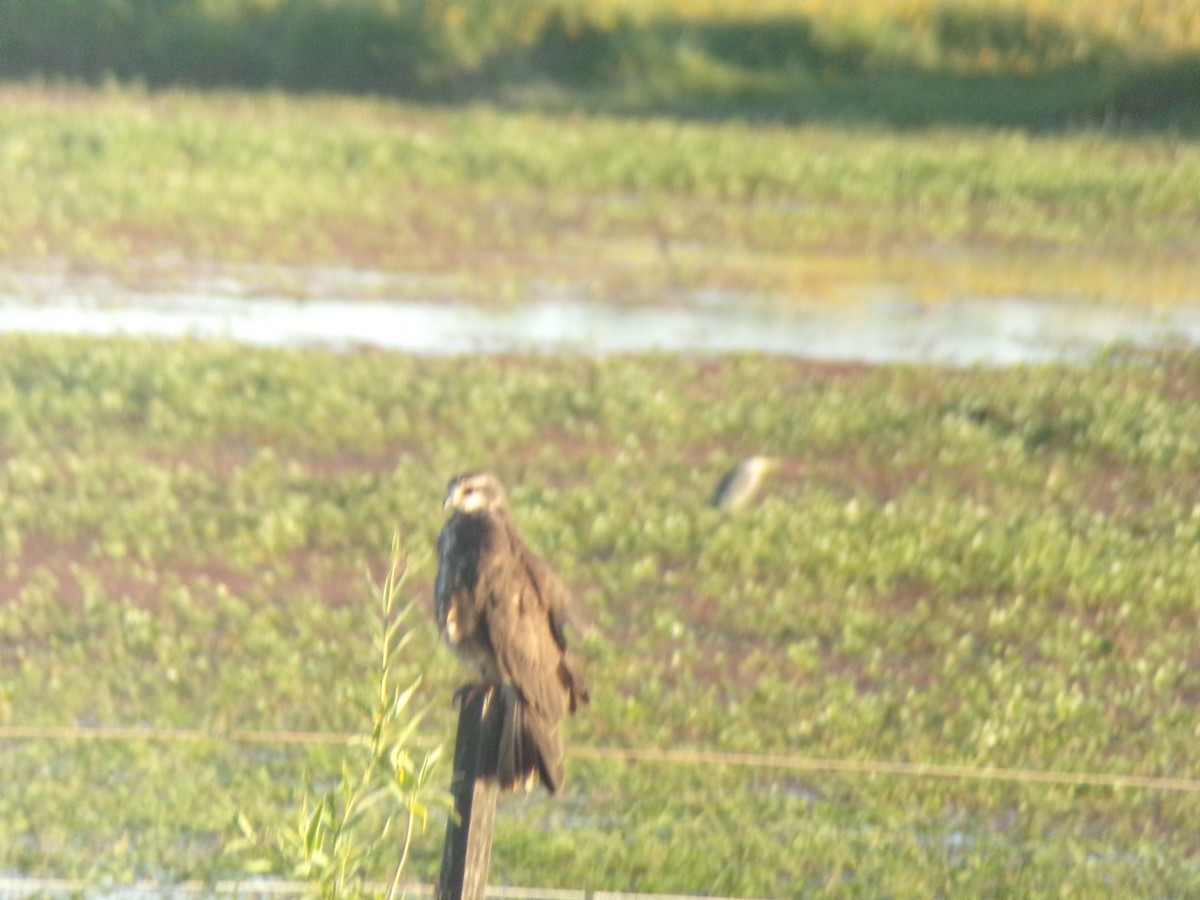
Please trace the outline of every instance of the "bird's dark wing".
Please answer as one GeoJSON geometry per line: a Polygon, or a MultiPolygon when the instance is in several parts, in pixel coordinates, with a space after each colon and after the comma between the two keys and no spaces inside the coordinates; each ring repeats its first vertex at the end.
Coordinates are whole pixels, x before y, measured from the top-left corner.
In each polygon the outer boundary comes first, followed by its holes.
{"type": "Polygon", "coordinates": [[[557,726],[575,706],[575,696],[563,667],[564,652],[553,633],[548,608],[522,560],[508,548],[490,555],[481,567],[477,592],[487,597],[487,629],[497,673],[504,683],[505,723],[500,745],[499,774],[502,787],[514,786],[535,771],[552,794],[560,791],[564,780],[563,745],[557,726]],[[507,697],[507,692],[516,693],[518,701],[507,697]]]}
{"type": "Polygon", "coordinates": [[[549,614],[528,572],[519,560],[506,554],[481,572],[480,587],[489,596],[487,625],[499,675],[519,690],[529,705],[554,721],[562,720],[567,708],[567,688],[559,675],[562,651],[552,631],[549,614]]]}
{"type": "Polygon", "coordinates": [[[560,648],[566,650],[567,640],[565,630],[568,624],[575,625],[569,597],[561,581],[552,569],[518,537],[514,544],[514,556],[524,568],[532,588],[538,596],[541,604],[546,611],[554,639],[560,648]]]}
{"type": "Polygon", "coordinates": [[[582,674],[567,651],[566,626],[582,630],[568,593],[555,571],[527,546],[513,527],[509,532],[513,558],[523,567],[532,589],[536,594],[545,613],[551,633],[559,650],[557,679],[567,691],[569,712],[574,713],[578,703],[589,703],[589,695],[582,674]]]}

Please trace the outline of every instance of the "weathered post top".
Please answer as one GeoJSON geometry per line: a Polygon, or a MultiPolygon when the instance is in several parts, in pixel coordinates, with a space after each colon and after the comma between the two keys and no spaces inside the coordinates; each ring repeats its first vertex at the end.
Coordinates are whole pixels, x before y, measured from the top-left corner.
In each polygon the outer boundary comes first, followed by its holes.
{"type": "Polygon", "coordinates": [[[497,766],[506,699],[503,688],[496,686],[481,686],[465,691],[461,704],[454,757],[452,784],[454,811],[448,822],[441,869],[435,896],[440,900],[484,900],[489,869],[493,827],[499,790],[497,766]]]}

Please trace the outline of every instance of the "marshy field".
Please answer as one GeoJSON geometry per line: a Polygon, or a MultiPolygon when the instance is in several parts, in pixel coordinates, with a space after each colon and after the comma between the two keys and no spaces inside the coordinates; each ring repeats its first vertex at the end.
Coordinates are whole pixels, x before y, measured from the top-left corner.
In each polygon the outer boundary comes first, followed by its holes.
{"type": "MultiPolygon", "coordinates": [[[[466,468],[493,467],[506,482],[517,522],[571,588],[586,627],[575,638],[594,702],[567,726],[567,792],[504,799],[496,822],[491,881],[495,885],[746,897],[1189,896],[1200,893],[1200,351],[1183,342],[1008,366],[871,365],[749,353],[401,353],[356,346],[253,347],[232,340],[62,334],[0,333],[0,874],[70,891],[296,879],[327,895],[378,894],[395,872],[410,811],[415,827],[401,884],[433,882],[440,860],[460,669],[432,623],[433,551],[447,479],[466,468]],[[780,459],[756,502],[732,515],[710,507],[713,488],[732,463],[759,452],[780,459]],[[395,535],[408,568],[389,613],[379,608],[395,535]]],[[[359,301],[509,309],[548,295],[636,309],[682,308],[701,295],[758,310],[835,309],[886,287],[920,306],[993,298],[1154,312],[1200,305],[1200,16],[1191,2],[868,2],[670,3],[364,3],[0,2],[0,303],[17,304],[40,272],[66,285],[100,276],[133,296],[194,284],[197,272],[237,270],[264,296],[317,300],[310,273],[335,269],[386,275],[388,288],[359,301]]]]}

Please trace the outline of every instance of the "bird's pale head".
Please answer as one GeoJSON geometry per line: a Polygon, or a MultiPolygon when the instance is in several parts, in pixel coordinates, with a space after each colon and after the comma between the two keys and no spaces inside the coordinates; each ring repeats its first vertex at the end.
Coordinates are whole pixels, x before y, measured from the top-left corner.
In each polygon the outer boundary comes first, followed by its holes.
{"type": "Polygon", "coordinates": [[[752,470],[755,476],[760,478],[780,467],[781,462],[780,458],[776,457],[758,455],[748,458],[745,462],[752,470]]]}
{"type": "Polygon", "coordinates": [[[485,511],[495,511],[506,508],[507,503],[505,492],[498,478],[490,472],[475,472],[458,476],[450,481],[443,507],[445,509],[458,511],[467,514],[473,514],[485,511]]]}

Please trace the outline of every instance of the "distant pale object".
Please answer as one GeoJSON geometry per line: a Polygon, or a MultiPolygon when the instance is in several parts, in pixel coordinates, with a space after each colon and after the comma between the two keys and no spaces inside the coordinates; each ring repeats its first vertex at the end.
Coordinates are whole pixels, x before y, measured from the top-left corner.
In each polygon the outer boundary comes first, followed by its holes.
{"type": "Polygon", "coordinates": [[[759,492],[768,473],[778,465],[778,460],[770,457],[756,455],[743,460],[728,472],[721,480],[712,498],[712,505],[719,509],[730,511],[740,509],[751,501],[759,492]]]}

